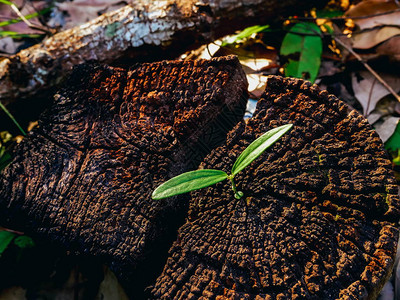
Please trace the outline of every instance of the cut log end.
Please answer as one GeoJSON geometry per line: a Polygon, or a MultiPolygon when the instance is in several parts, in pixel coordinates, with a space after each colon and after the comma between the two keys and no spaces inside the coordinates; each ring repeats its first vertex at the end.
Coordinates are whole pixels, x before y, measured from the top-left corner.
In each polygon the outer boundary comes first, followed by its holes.
{"type": "Polygon", "coordinates": [[[399,201],[397,185],[381,141],[363,116],[348,110],[347,106],[334,97],[305,81],[278,77],[269,77],[265,91],[252,118],[246,124],[242,123],[229,133],[226,143],[206,157],[202,167],[220,169],[228,172],[238,155],[256,138],[269,129],[288,123],[295,124],[291,131],[235,178],[239,189],[245,193],[241,200],[236,200],[228,183],[222,182],[210,188],[193,192],[187,222],[180,229],[163,272],[157,280],[151,292],[153,299],[363,299],[375,297],[390,274],[396,251],[398,236],[399,201]]]}
{"type": "Polygon", "coordinates": [[[212,60],[162,62],[138,65],[130,70],[118,69],[102,65],[84,65],[76,68],[71,78],[63,89],[56,95],[54,105],[41,118],[38,126],[19,146],[12,164],[0,174],[0,212],[2,221],[37,236],[44,237],[62,244],[70,250],[97,256],[109,264],[131,293],[138,294],[162,268],[167,251],[176,235],[176,228],[183,223],[188,200],[179,201],[175,198],[156,202],[150,198],[151,192],[160,184],[170,178],[183,172],[195,169],[206,153],[226,139],[226,133],[243,117],[247,96],[247,81],[236,57],[227,57],[212,60]],[[130,284],[134,277],[135,285],[130,284]]]}

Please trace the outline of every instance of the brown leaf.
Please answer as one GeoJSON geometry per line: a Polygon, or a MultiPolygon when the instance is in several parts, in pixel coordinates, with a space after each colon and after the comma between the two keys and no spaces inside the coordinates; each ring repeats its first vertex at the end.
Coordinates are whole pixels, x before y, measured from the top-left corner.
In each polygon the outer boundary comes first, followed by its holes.
{"type": "Polygon", "coordinates": [[[353,43],[353,47],[357,49],[368,49],[373,47],[384,41],[385,41],[392,37],[400,34],[400,28],[394,27],[385,26],[385,27],[379,29],[375,29],[370,31],[365,31],[358,34],[354,34],[352,37],[353,43]]]}
{"type": "Polygon", "coordinates": [[[382,123],[379,123],[374,126],[375,129],[378,134],[383,142],[386,142],[393,134],[397,126],[397,124],[400,119],[399,117],[388,116],[385,119],[382,123]]]}
{"type": "Polygon", "coordinates": [[[248,87],[248,91],[251,93],[252,97],[258,99],[262,94],[264,92],[267,78],[262,72],[264,70],[269,68],[273,63],[270,59],[256,58],[251,59],[247,58],[239,57],[240,62],[246,74],[247,79],[249,84],[248,87]]]}
{"type": "Polygon", "coordinates": [[[90,1],[82,0],[76,0],[72,2],[65,2],[57,4],[57,8],[62,11],[68,13],[69,17],[65,19],[68,20],[67,21],[64,27],[66,29],[76,26],[80,25],[98,17],[98,16],[107,11],[111,11],[119,8],[125,5],[125,2],[118,0],[88,0],[90,1]]]}
{"type": "Polygon", "coordinates": [[[16,43],[14,41],[11,37],[0,38],[0,52],[6,53],[8,54],[12,54],[16,53],[17,47],[16,43]]]}
{"type": "Polygon", "coordinates": [[[353,17],[360,17],[379,14],[384,13],[390,13],[386,14],[362,19],[354,19],[354,23],[359,26],[360,29],[371,28],[378,26],[385,25],[400,25],[400,11],[394,11],[399,8],[394,0],[367,0],[359,3],[346,12],[344,16],[353,17]]]}
{"type": "MultiPolygon", "coordinates": [[[[379,83],[373,75],[367,71],[361,71],[357,77],[353,72],[352,77],[352,85],[355,96],[363,108],[364,115],[368,116],[370,112],[374,110],[379,100],[391,93],[380,83],[379,83]]],[[[380,74],[383,79],[397,92],[400,90],[400,78],[389,74],[380,74]]]]}
{"type": "Polygon", "coordinates": [[[382,55],[389,56],[391,60],[400,61],[400,36],[394,36],[384,42],[376,48],[376,53],[380,55],[382,55]]]}

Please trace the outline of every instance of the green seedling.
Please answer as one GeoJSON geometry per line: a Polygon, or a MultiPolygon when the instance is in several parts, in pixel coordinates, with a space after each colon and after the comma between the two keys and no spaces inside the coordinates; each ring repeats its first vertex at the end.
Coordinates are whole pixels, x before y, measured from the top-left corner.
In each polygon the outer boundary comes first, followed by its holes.
{"type": "Polygon", "coordinates": [[[153,200],[157,200],[185,193],[209,186],[227,179],[231,182],[233,192],[236,199],[243,197],[243,192],[237,190],[234,180],[234,176],[244,169],[263,153],[267,149],[272,145],[288,131],[292,128],[293,124],[287,124],[268,131],[251,143],[240,155],[235,162],[231,170],[231,174],[229,175],[224,171],[212,169],[204,169],[187,172],[172,178],[159,186],[153,191],[152,196],[153,200]]]}
{"type": "MultiPolygon", "coordinates": [[[[5,113],[12,121],[24,136],[26,135],[26,133],[17,121],[4,105],[3,105],[0,100],[0,109],[4,111],[5,113]]],[[[1,37],[1,33],[0,35],[1,37]]]]}

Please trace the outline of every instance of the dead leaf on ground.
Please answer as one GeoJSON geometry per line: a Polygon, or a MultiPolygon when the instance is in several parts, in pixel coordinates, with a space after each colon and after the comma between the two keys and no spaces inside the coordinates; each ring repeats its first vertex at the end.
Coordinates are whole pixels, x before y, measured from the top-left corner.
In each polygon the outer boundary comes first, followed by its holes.
{"type": "Polygon", "coordinates": [[[376,131],[380,137],[383,142],[386,142],[393,134],[396,128],[397,124],[400,119],[399,117],[389,116],[385,118],[383,122],[374,125],[374,127],[376,131]]]}
{"type": "Polygon", "coordinates": [[[378,55],[382,55],[390,57],[390,59],[396,61],[400,61],[400,36],[395,36],[390,39],[384,42],[376,48],[376,52],[378,55]]]}
{"type": "Polygon", "coordinates": [[[58,10],[68,13],[69,17],[66,18],[66,23],[64,29],[71,28],[80,25],[98,17],[100,15],[106,12],[118,9],[126,5],[126,1],[116,0],[74,0],[76,1],[58,3],[57,6],[58,10]]]}
{"type": "Polygon", "coordinates": [[[367,117],[368,120],[371,125],[387,117],[388,116],[392,116],[393,114],[400,115],[400,102],[399,102],[391,95],[386,95],[378,102],[375,108],[367,117]]]}
{"type": "Polygon", "coordinates": [[[321,64],[319,71],[318,77],[321,77],[332,76],[341,72],[342,70],[336,65],[338,64],[331,60],[323,60],[322,59],[321,64]]]}
{"type": "Polygon", "coordinates": [[[373,47],[395,36],[400,35],[400,28],[394,27],[386,26],[381,28],[362,32],[352,36],[353,43],[353,47],[357,49],[368,49],[373,47]]]}
{"type": "Polygon", "coordinates": [[[360,29],[372,28],[377,26],[386,25],[400,25],[400,11],[396,11],[399,7],[394,0],[369,0],[363,1],[354,6],[344,14],[348,17],[360,17],[374,15],[384,13],[389,13],[382,15],[366,18],[354,19],[354,23],[359,26],[360,29]]]}
{"type": "Polygon", "coordinates": [[[17,45],[11,37],[0,38],[0,52],[6,53],[8,54],[12,54],[16,53],[17,49],[17,45]]]}
{"type": "MultiPolygon", "coordinates": [[[[376,79],[370,72],[366,71],[361,71],[356,75],[354,72],[352,75],[352,85],[355,96],[361,105],[363,109],[364,115],[368,116],[375,108],[380,99],[391,93],[379,82],[376,79]]],[[[385,81],[398,93],[400,89],[400,77],[389,74],[380,74],[384,81],[385,81]]]]}
{"type": "Polygon", "coordinates": [[[260,98],[265,89],[266,82],[268,77],[262,72],[276,66],[272,61],[268,59],[256,58],[252,59],[244,58],[239,57],[239,60],[246,74],[247,79],[249,84],[248,90],[251,95],[251,97],[256,99],[260,98]]]}

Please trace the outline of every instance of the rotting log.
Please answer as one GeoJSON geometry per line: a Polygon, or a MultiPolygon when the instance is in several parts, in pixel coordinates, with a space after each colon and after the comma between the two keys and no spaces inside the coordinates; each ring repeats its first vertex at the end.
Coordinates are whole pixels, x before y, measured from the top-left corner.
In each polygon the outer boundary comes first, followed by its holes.
{"type": "Polygon", "coordinates": [[[82,65],[77,67],[64,88],[56,95],[53,106],[41,116],[38,127],[30,133],[17,147],[13,161],[0,175],[0,217],[2,223],[35,236],[64,245],[68,251],[92,255],[107,263],[120,279],[129,293],[141,299],[140,294],[144,289],[161,271],[178,227],[183,224],[188,205],[188,195],[179,201],[175,198],[164,201],[153,201],[150,196],[153,190],[160,184],[171,177],[197,167],[203,157],[226,138],[226,134],[243,116],[247,99],[247,81],[238,59],[232,56],[210,60],[164,62],[137,65],[129,71],[102,65],[82,65]]]}
{"type": "Polygon", "coordinates": [[[5,106],[19,99],[31,97],[58,84],[69,72],[74,65],[92,60],[100,62],[111,63],[118,59],[122,58],[129,62],[141,60],[152,61],[175,58],[186,51],[202,44],[210,42],[224,35],[234,33],[235,30],[243,29],[247,26],[268,23],[272,18],[293,13],[301,13],[305,10],[314,6],[323,5],[326,1],[310,0],[306,1],[294,0],[285,1],[273,0],[248,0],[244,1],[218,0],[165,0],[161,1],[138,0],[114,12],[107,13],[92,21],[80,26],[59,33],[30,48],[23,50],[11,57],[0,61],[0,100],[5,106]]]}
{"type": "Polygon", "coordinates": [[[266,131],[279,125],[290,123],[295,125],[283,138],[236,177],[237,187],[245,196],[240,200],[235,199],[229,184],[225,182],[192,193],[187,221],[180,229],[164,270],[157,280],[151,291],[153,299],[374,299],[391,272],[395,256],[398,237],[399,201],[397,185],[381,141],[364,117],[354,111],[350,112],[344,103],[311,83],[300,80],[269,77],[266,90],[258,104],[254,117],[246,123],[241,122],[229,133],[226,143],[207,156],[201,167],[229,171],[238,155],[257,137],[266,131]]]}

